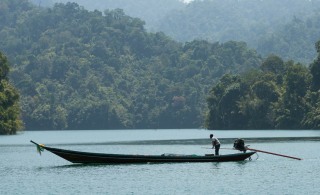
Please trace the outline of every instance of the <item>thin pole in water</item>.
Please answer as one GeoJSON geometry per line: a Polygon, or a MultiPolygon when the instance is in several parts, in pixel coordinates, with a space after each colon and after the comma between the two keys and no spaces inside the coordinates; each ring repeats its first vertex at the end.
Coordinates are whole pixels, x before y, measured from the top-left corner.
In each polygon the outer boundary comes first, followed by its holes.
{"type": "Polygon", "coordinates": [[[294,157],[280,154],[269,152],[255,149],[249,148],[245,148],[248,150],[259,152],[270,154],[279,156],[289,158],[299,160],[303,160],[300,158],[294,157]]]}

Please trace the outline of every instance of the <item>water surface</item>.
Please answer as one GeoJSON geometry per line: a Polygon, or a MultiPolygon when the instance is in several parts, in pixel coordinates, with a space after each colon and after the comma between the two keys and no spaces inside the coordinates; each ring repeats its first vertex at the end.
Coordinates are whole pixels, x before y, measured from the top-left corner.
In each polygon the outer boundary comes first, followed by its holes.
{"type": "MultiPolygon", "coordinates": [[[[139,154],[158,154],[167,153],[190,154],[205,154],[213,151],[204,148],[210,144],[173,145],[145,145],[141,144],[135,145],[122,144],[108,145],[91,143],[138,140],[192,139],[206,138],[210,132],[205,130],[186,130],[160,131],[148,131],[144,130],[132,131],[58,131],[26,132],[17,136],[0,136],[0,194],[112,194],[211,194],[215,193],[222,194],[318,194],[320,190],[319,183],[320,162],[319,141],[309,141],[250,143],[253,148],[304,158],[301,161],[260,153],[251,161],[216,163],[160,163],[117,165],[82,165],[72,164],[46,151],[40,156],[33,145],[28,141],[31,139],[47,145],[61,148],[84,151],[108,153],[139,154]]],[[[319,136],[318,131],[306,131],[302,132],[288,131],[273,133],[263,132],[243,131],[233,137],[264,136],[268,137],[273,136],[319,136]]],[[[214,132],[221,137],[233,136],[228,132],[218,131],[214,132]]],[[[233,150],[221,150],[221,154],[233,153],[233,150]]],[[[222,143],[222,147],[230,148],[231,144],[222,143]]]]}
{"type": "Polygon", "coordinates": [[[29,140],[32,140],[48,144],[61,144],[86,143],[90,144],[95,143],[101,143],[123,141],[155,140],[162,140],[205,139],[209,138],[209,134],[213,133],[220,138],[243,138],[272,137],[276,138],[283,137],[320,137],[320,131],[314,130],[302,130],[298,131],[294,130],[245,130],[247,131],[232,130],[222,131],[224,130],[213,131],[202,129],[173,129],[169,130],[164,130],[97,130],[65,131],[26,131],[15,136],[0,136],[0,145],[4,145],[8,144],[11,145],[15,144],[19,145],[24,144],[28,144],[29,140]]]}

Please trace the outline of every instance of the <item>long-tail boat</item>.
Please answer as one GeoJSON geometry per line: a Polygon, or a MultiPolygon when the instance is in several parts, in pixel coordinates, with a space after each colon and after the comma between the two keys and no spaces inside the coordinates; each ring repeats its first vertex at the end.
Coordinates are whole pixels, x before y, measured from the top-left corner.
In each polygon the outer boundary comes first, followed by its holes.
{"type": "Polygon", "coordinates": [[[206,155],[189,155],[173,154],[151,155],[143,155],[121,154],[112,154],[96,153],[76,151],[71,150],[61,149],[50,147],[48,147],[42,144],[39,144],[31,140],[32,143],[36,145],[39,152],[45,150],[49,151],[58,156],[64,159],[73,163],[98,163],[96,164],[105,163],[165,163],[191,162],[220,162],[239,161],[243,161],[251,157],[255,152],[240,153],[221,155],[212,155],[214,154],[206,155]]]}

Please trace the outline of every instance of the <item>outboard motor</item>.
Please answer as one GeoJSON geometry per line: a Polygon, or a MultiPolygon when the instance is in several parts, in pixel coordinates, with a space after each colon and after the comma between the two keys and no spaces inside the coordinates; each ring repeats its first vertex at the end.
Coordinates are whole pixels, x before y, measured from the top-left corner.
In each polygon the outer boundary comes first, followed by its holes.
{"type": "Polygon", "coordinates": [[[243,139],[238,138],[238,140],[237,138],[234,142],[234,147],[233,145],[234,149],[236,149],[242,151],[243,151],[245,154],[246,150],[245,144],[243,139]]]}

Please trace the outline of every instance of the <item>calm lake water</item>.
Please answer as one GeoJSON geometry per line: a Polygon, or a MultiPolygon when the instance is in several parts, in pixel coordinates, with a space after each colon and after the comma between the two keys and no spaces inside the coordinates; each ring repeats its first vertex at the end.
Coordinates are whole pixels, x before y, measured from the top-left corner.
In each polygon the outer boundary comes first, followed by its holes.
{"type": "MultiPolygon", "coordinates": [[[[94,131],[30,131],[14,136],[0,136],[0,194],[127,194],[259,194],[319,194],[320,190],[320,162],[319,139],[302,141],[276,141],[259,142],[259,140],[250,143],[251,148],[269,151],[302,158],[302,161],[261,153],[256,154],[251,161],[215,163],[171,163],[149,164],[110,165],[82,165],[72,164],[47,151],[43,152],[41,156],[37,153],[34,145],[28,141],[32,140],[53,147],[83,151],[107,153],[140,154],[161,154],[165,153],[194,154],[200,155],[212,152],[204,147],[210,147],[210,141],[205,145],[196,140],[201,139],[207,139],[211,131],[193,129],[195,130],[140,130],[94,131]],[[196,139],[192,144],[172,144],[168,143],[144,145],[141,141],[150,140],[170,140],[173,139],[196,139]],[[136,144],[122,144],[123,141],[136,141],[136,144]]],[[[320,137],[320,131],[214,131],[219,138],[235,138],[240,137],[251,138],[256,137],[260,138],[267,137],[271,138],[286,137],[320,137]]],[[[221,149],[220,154],[234,153],[236,151],[221,149]]],[[[222,148],[232,148],[232,143],[222,143],[222,148]]]]}

